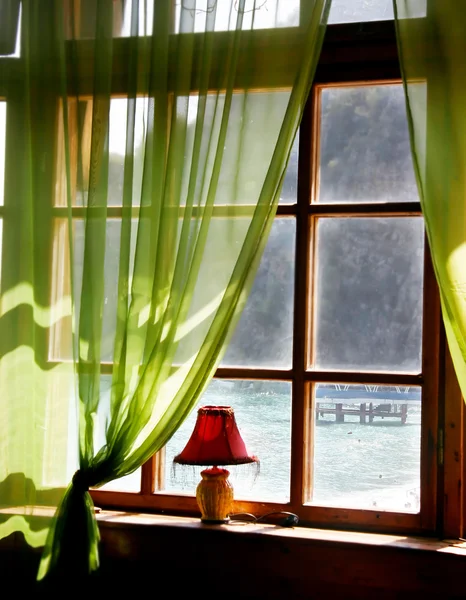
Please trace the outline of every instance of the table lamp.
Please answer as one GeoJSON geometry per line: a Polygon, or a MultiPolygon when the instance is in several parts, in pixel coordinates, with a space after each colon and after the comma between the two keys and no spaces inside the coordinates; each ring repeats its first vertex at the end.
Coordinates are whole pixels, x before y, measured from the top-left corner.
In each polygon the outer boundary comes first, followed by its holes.
{"type": "Polygon", "coordinates": [[[250,463],[260,464],[258,458],[248,454],[246,447],[237,426],[233,408],[226,406],[204,406],[199,408],[194,430],[183,451],[173,459],[175,463],[188,465],[211,466],[201,472],[202,478],[196,489],[196,498],[201,514],[202,523],[217,524],[228,522],[233,500],[233,487],[228,479],[230,473],[227,469],[219,468],[219,465],[236,465],[250,463]]]}

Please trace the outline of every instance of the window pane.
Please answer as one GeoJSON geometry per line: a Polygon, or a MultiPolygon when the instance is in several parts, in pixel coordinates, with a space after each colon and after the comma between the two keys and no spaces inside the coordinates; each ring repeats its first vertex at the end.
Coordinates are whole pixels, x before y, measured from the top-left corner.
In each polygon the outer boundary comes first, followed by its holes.
{"type": "Polygon", "coordinates": [[[258,475],[254,464],[228,467],[236,499],[248,499],[283,502],[289,501],[290,464],[291,404],[291,384],[287,382],[228,380],[213,379],[199,403],[165,447],[166,472],[165,491],[171,491],[187,493],[194,495],[197,484],[201,478],[199,473],[204,467],[177,465],[173,468],[173,458],[183,450],[194,428],[199,406],[212,404],[230,406],[234,409],[237,424],[249,453],[258,457],[260,461],[260,471],[258,475]]]}
{"type": "MultiPolygon", "coordinates": [[[[89,178],[89,158],[91,150],[93,110],[93,100],[78,100],[68,97],[67,106],[69,126],[71,132],[69,141],[72,163],[72,168],[77,174],[76,188],[72,201],[75,206],[88,206],[89,178]]],[[[109,119],[108,172],[108,189],[107,202],[108,206],[123,206],[123,188],[128,137],[128,99],[122,98],[112,98],[110,102],[109,119]]],[[[132,206],[140,206],[145,146],[145,124],[147,120],[148,98],[139,98],[135,100],[134,139],[134,147],[128,148],[128,152],[134,159],[132,175],[132,195],[131,200],[132,206]]],[[[59,146],[58,163],[57,167],[59,175],[55,204],[63,207],[67,206],[66,190],[65,135],[60,122],[59,133],[59,146]]]]}
{"type": "Polygon", "coordinates": [[[268,242],[249,297],[246,306],[221,364],[223,366],[237,366],[279,368],[290,368],[292,359],[292,339],[294,292],[295,219],[287,218],[277,218],[274,222],[268,242]]]}
{"type": "Polygon", "coordinates": [[[417,387],[331,384],[318,384],[315,389],[314,446],[313,452],[314,458],[312,504],[349,508],[383,510],[402,512],[418,512],[420,508],[420,442],[421,420],[421,389],[417,387]]]}
{"type": "MultiPolygon", "coordinates": [[[[127,139],[127,120],[128,100],[113,98],[110,105],[108,187],[108,206],[123,206],[123,199],[124,168],[127,139]]],[[[134,166],[132,192],[132,206],[139,206],[140,204],[143,170],[145,137],[144,126],[145,119],[143,115],[147,114],[148,104],[147,99],[139,98],[136,102],[134,128],[134,166]]]]}
{"type": "MultiPolygon", "coordinates": [[[[74,0],[64,0],[65,8],[64,12],[65,16],[65,21],[66,33],[69,38],[86,39],[92,39],[96,37],[96,32],[98,16],[98,7],[99,3],[94,0],[80,0],[77,6],[74,0]]],[[[127,37],[132,35],[133,0],[113,0],[113,37],[127,37]]],[[[138,5],[137,36],[151,35],[153,27],[154,5],[154,0],[139,0],[138,5]]]]}
{"type": "Polygon", "coordinates": [[[20,54],[21,26],[21,5],[20,0],[13,1],[9,0],[0,3],[0,56],[7,56],[11,58],[18,58],[20,54]]]}
{"type": "Polygon", "coordinates": [[[5,153],[6,131],[6,102],[0,100],[0,206],[3,206],[4,202],[4,185],[5,163],[5,153]]]}
{"type": "MultiPolygon", "coordinates": [[[[108,219],[106,225],[106,241],[104,265],[104,302],[102,319],[101,358],[102,362],[112,362],[113,356],[118,296],[118,285],[120,254],[120,240],[122,223],[120,219],[108,219]]],[[[85,232],[85,221],[77,218],[74,222],[74,272],[76,303],[76,314],[79,320],[79,314],[81,302],[85,232]]],[[[130,268],[133,268],[138,221],[132,220],[130,268]]]]}
{"type": "MultiPolygon", "coordinates": [[[[394,17],[392,0],[332,0],[331,8],[328,23],[337,23],[360,22],[371,21],[392,20],[394,17]]],[[[422,17],[426,16],[426,0],[419,0],[410,2],[410,16],[415,17],[422,17]]]]}
{"type": "MultiPolygon", "coordinates": [[[[231,114],[224,144],[220,174],[215,196],[215,205],[256,205],[268,173],[268,166],[273,154],[290,96],[289,89],[271,92],[235,92],[232,97],[231,114]],[[244,121],[248,126],[238,127],[244,121]]],[[[202,131],[196,128],[199,105],[199,95],[179,96],[173,107],[177,117],[174,127],[180,127],[180,137],[185,135],[183,164],[177,167],[182,184],[179,201],[181,205],[185,205],[189,192],[195,195],[189,199],[195,205],[205,205],[208,194],[213,193],[209,183],[212,176],[225,103],[225,94],[207,94],[202,131]],[[196,162],[198,157],[201,167],[196,162]],[[190,188],[195,180],[195,186],[190,188]]],[[[125,171],[125,161],[128,139],[128,100],[124,98],[111,98],[109,117],[108,190],[107,206],[122,206],[125,171]]],[[[71,139],[70,146],[77,165],[76,193],[72,203],[76,206],[87,206],[90,174],[88,166],[92,135],[93,103],[89,100],[76,101],[70,98],[67,106],[70,130],[79,130],[71,139]],[[79,151],[83,154],[83,166],[79,166],[79,151]]],[[[146,124],[150,121],[148,98],[141,97],[136,100],[134,126],[134,147],[128,148],[128,153],[134,157],[131,204],[135,207],[140,206],[144,165],[146,132],[153,129],[146,124]]],[[[296,203],[298,146],[298,136],[290,153],[289,166],[280,195],[280,204],[296,203]]],[[[65,142],[63,130],[59,137],[60,153],[58,163],[59,181],[55,201],[57,206],[67,206],[66,191],[65,142]]],[[[145,197],[146,204],[150,202],[150,197],[145,197]]],[[[172,131],[172,140],[177,137],[172,131]]]]}
{"type": "MultiPolygon", "coordinates": [[[[184,32],[202,32],[207,30],[220,31],[235,30],[238,17],[238,1],[230,2],[223,0],[172,0],[175,7],[174,22],[175,33],[184,32]],[[206,28],[206,18],[215,16],[215,21],[206,28]],[[180,24],[180,15],[182,6],[184,9],[180,24]]],[[[300,0],[245,0],[244,12],[242,16],[242,30],[299,26],[299,20],[300,0]]],[[[113,13],[113,37],[128,37],[132,35],[133,5],[132,0],[114,0],[113,13]]],[[[81,39],[91,39],[96,37],[97,13],[95,0],[80,0],[79,24],[75,36],[81,39]]],[[[152,35],[154,14],[154,0],[140,0],[139,5],[137,32],[138,36],[152,35]]],[[[66,24],[68,37],[74,37],[72,32],[76,27],[76,21],[72,24],[71,18],[67,18],[66,24]]],[[[71,0],[66,0],[66,4],[70,4],[68,11],[72,14],[71,0]]]]}
{"type": "MultiPolygon", "coordinates": [[[[131,26],[132,26],[133,10],[134,3],[130,0],[119,0],[114,3],[114,13],[113,22],[114,36],[128,37],[132,35],[131,26]]],[[[143,0],[138,3],[138,36],[151,35],[153,30],[154,6],[154,0],[143,0]]]]}
{"type": "MultiPolygon", "coordinates": [[[[175,0],[176,11],[175,18],[175,32],[180,33],[180,18],[181,6],[185,9],[182,16],[181,30],[188,31],[202,32],[211,29],[215,31],[234,31],[237,27],[239,2],[232,2],[209,0],[175,0]],[[215,25],[206,27],[206,20],[208,16],[212,17],[215,13],[215,25]],[[194,23],[190,22],[194,18],[194,23]]],[[[299,26],[300,0],[245,0],[244,11],[242,17],[241,30],[264,29],[299,26]]]]}
{"type": "MultiPolygon", "coordinates": [[[[218,184],[215,197],[215,205],[256,205],[268,174],[268,169],[280,132],[280,127],[287,109],[290,96],[290,90],[247,92],[236,91],[231,98],[230,116],[227,129],[218,184]]],[[[186,124],[186,135],[184,157],[184,163],[181,170],[182,185],[180,203],[185,204],[192,178],[195,176],[194,205],[204,205],[211,190],[208,184],[213,174],[213,169],[226,97],[222,94],[208,94],[206,98],[202,132],[196,128],[199,105],[199,96],[194,94],[178,97],[176,103],[177,122],[186,124]],[[193,168],[195,160],[195,144],[200,142],[200,161],[206,168],[193,168]]],[[[297,137],[290,156],[290,165],[282,188],[280,203],[296,203],[298,142],[297,137]]]]}
{"type": "Polygon", "coordinates": [[[298,168],[299,133],[298,131],[291,151],[287,168],[284,179],[279,202],[282,204],[293,204],[297,202],[297,190],[298,168]]]}
{"type": "Polygon", "coordinates": [[[419,201],[412,162],[403,88],[397,85],[389,85],[323,88],[321,94],[321,116],[319,189],[318,202],[374,202],[419,201]]]}
{"type": "Polygon", "coordinates": [[[332,0],[328,23],[358,22],[380,20],[390,20],[394,18],[392,0],[332,0]]]}
{"type": "MultiPolygon", "coordinates": [[[[104,297],[103,302],[101,360],[105,362],[111,362],[113,358],[114,341],[117,310],[121,228],[122,221],[118,219],[108,219],[106,223],[106,242],[104,264],[104,297]]],[[[68,296],[71,292],[69,288],[68,235],[68,225],[65,219],[57,219],[55,224],[53,269],[54,279],[52,287],[53,295],[60,299],[62,295],[68,296]]],[[[73,272],[74,282],[75,312],[78,323],[80,314],[85,236],[85,220],[77,218],[73,220],[74,252],[74,267],[73,272]]],[[[53,330],[51,341],[51,358],[57,359],[72,359],[72,345],[70,325],[68,321],[57,323],[53,330]]],[[[137,230],[137,220],[132,220],[130,256],[130,268],[132,271],[134,260],[137,230]]]]}
{"type": "Polygon", "coordinates": [[[385,370],[420,372],[421,364],[424,232],[422,217],[320,218],[317,224],[317,263],[315,321],[315,367],[326,369],[385,370]]]}
{"type": "MultiPolygon", "coordinates": [[[[94,433],[94,447],[97,452],[106,442],[105,429],[110,417],[110,396],[112,375],[101,375],[100,398],[96,419],[94,433]]],[[[107,490],[133,492],[139,492],[141,487],[141,467],[129,475],[112,481],[98,489],[107,490]]]]}

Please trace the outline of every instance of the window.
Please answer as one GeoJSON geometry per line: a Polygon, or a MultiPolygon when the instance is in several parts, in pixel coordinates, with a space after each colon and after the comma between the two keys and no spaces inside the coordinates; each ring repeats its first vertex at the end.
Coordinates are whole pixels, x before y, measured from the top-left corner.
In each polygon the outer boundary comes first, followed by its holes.
{"type": "MultiPolygon", "coordinates": [[[[438,295],[425,241],[423,220],[411,163],[408,130],[393,27],[387,2],[359,3],[335,2],[314,84],[290,159],[277,215],[248,303],[220,366],[200,403],[231,404],[249,450],[262,460],[259,476],[246,467],[231,469],[237,511],[258,514],[279,510],[296,512],[302,522],[322,526],[413,532],[432,532],[448,522],[449,531],[458,530],[461,519],[438,499],[453,486],[458,469],[444,444],[443,351],[438,295]],[[345,22],[359,20],[368,16],[362,36],[359,25],[345,22]]],[[[194,495],[199,474],[172,468],[172,458],[184,447],[196,419],[195,409],[166,447],[134,474],[92,492],[96,505],[190,514],[198,511],[194,495]]],[[[119,138],[119,124],[125,113],[125,103],[115,95],[111,103],[109,176],[112,180],[111,218],[107,227],[104,328],[109,332],[102,349],[101,380],[103,397],[107,397],[112,366],[112,328],[117,290],[112,257],[118,255],[111,232],[122,216],[119,168],[125,140],[119,138]]],[[[55,287],[63,280],[60,259],[68,233],[62,222],[65,212],[58,186],[53,211],[55,287]]],[[[76,184],[73,233],[78,287],[83,220],[82,195],[86,193],[86,173],[76,184]]],[[[71,349],[57,325],[51,339],[51,361],[67,360],[71,349]]],[[[77,135],[86,135],[86,120],[92,109],[91,102],[82,98],[73,109],[81,111],[83,128],[77,135]]],[[[293,13],[280,15],[279,28],[296,25],[299,3],[293,13]]],[[[460,401],[451,410],[451,421],[462,427],[460,401]]],[[[276,93],[261,87],[256,94],[276,93]]],[[[142,99],[137,110],[147,110],[142,99]]]]}
{"type": "MultiPolygon", "coordinates": [[[[423,439],[424,405],[431,402],[422,365],[433,349],[429,343],[429,325],[423,325],[424,277],[433,277],[425,271],[424,230],[411,161],[403,92],[400,81],[315,85],[308,107],[314,118],[310,129],[302,129],[290,159],[282,201],[250,298],[217,374],[200,402],[232,405],[250,452],[262,459],[259,477],[245,467],[231,469],[237,502],[254,513],[254,502],[267,503],[269,509],[293,510],[305,520],[327,523],[330,507],[339,509],[338,518],[357,519],[357,511],[370,511],[372,518],[390,526],[395,515],[409,527],[419,523],[428,490],[422,490],[423,439]],[[303,179],[308,175],[310,186],[303,191],[303,179]]],[[[193,492],[197,479],[171,467],[173,456],[181,451],[194,427],[195,410],[160,454],[164,477],[156,477],[155,496],[193,492]]]]}

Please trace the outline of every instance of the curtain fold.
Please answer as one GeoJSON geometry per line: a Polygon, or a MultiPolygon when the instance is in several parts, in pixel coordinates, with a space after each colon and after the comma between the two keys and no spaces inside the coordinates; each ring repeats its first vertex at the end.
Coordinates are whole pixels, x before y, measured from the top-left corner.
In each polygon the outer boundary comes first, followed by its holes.
{"type": "Polygon", "coordinates": [[[130,474],[164,446],[196,404],[215,371],[244,306],[275,215],[287,162],[321,49],[330,1],[311,0],[304,7],[282,0],[265,3],[248,0],[127,1],[23,0],[21,12],[21,53],[10,71],[0,73],[7,106],[7,126],[1,284],[0,397],[3,418],[0,424],[0,502],[3,506],[0,538],[20,529],[29,544],[44,547],[38,578],[84,576],[98,569],[98,530],[89,489],[130,474]],[[50,508],[59,505],[50,524],[35,523],[40,503],[50,508]],[[102,373],[111,374],[110,395],[103,393],[102,373]]]}
{"type": "Polygon", "coordinates": [[[450,350],[463,397],[466,398],[466,85],[466,40],[464,34],[466,27],[466,15],[461,4],[452,0],[422,3],[418,0],[394,0],[397,39],[406,100],[414,164],[432,258],[440,292],[443,320],[450,350]]]}

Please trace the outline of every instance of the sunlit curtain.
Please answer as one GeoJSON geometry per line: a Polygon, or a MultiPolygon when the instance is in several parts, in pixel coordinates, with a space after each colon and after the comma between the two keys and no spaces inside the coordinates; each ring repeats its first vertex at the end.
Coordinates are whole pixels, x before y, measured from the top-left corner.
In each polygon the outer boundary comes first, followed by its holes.
{"type": "Polygon", "coordinates": [[[3,506],[0,536],[21,530],[30,545],[45,546],[39,577],[55,572],[84,575],[98,568],[98,531],[89,489],[134,472],[150,456],[164,446],[195,405],[213,375],[246,300],[272,224],[287,163],[321,47],[329,5],[327,0],[258,0],[131,0],[22,0],[19,55],[0,72],[7,108],[7,125],[1,285],[0,380],[0,502],[3,506]],[[38,505],[54,506],[66,488],[50,527],[38,505]],[[112,377],[110,398],[102,393],[102,372],[112,377]]]}
{"type": "Polygon", "coordinates": [[[443,318],[450,350],[463,395],[466,398],[466,36],[466,13],[462,2],[447,0],[429,2],[417,0],[394,0],[398,45],[405,89],[413,156],[431,253],[440,290],[443,318]]]}

